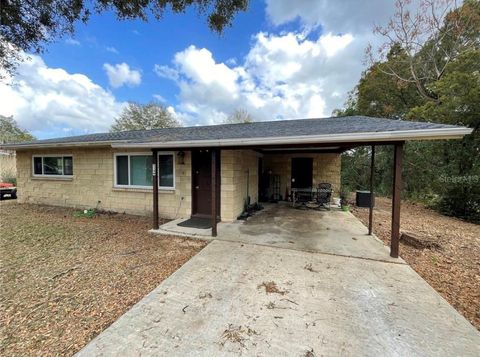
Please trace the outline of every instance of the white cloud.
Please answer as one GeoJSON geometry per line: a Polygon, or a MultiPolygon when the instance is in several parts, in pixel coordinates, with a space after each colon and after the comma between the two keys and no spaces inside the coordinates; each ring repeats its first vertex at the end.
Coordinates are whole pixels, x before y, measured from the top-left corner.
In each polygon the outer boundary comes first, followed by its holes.
{"type": "Polygon", "coordinates": [[[141,82],[141,75],[139,71],[131,69],[127,63],[122,63],[114,65],[108,63],[104,63],[103,67],[109,79],[109,83],[113,88],[117,88],[126,85],[131,86],[129,87],[138,86],[141,82]]]}
{"type": "Polygon", "coordinates": [[[281,25],[292,21],[298,19],[308,28],[321,26],[324,32],[344,33],[351,32],[358,34],[366,32],[371,33],[374,23],[385,23],[393,12],[395,0],[371,0],[367,1],[351,0],[344,0],[340,1],[330,0],[298,0],[294,1],[288,0],[266,0],[266,12],[268,17],[274,25],[281,25]]]}
{"type": "Polygon", "coordinates": [[[154,93],[153,98],[156,100],[161,103],[166,103],[166,99],[162,96],[159,94],[155,94],[154,93]]]}
{"type": "Polygon", "coordinates": [[[237,63],[237,59],[233,57],[231,58],[229,58],[226,62],[227,65],[232,66],[236,65],[237,63]]]}
{"type": "MultiPolygon", "coordinates": [[[[303,32],[309,35],[319,30],[323,35],[321,40],[329,55],[333,55],[339,50],[344,49],[337,62],[330,63],[331,74],[325,78],[325,82],[328,87],[333,87],[331,98],[326,98],[327,108],[340,107],[345,102],[349,90],[353,89],[358,82],[361,72],[366,69],[365,60],[365,50],[370,44],[374,49],[380,47],[383,43],[384,39],[380,36],[373,33],[373,28],[377,25],[386,25],[396,10],[395,0],[371,0],[367,1],[351,0],[336,1],[332,0],[318,0],[314,1],[306,0],[291,1],[287,0],[266,0],[266,15],[273,25],[279,26],[298,20],[303,27],[303,32]],[[342,42],[331,34],[351,34],[352,38],[344,37],[342,42]],[[335,79],[333,73],[339,74],[335,79]]],[[[420,6],[420,0],[412,0],[408,6],[413,14],[420,6]]]]}
{"type": "Polygon", "coordinates": [[[76,46],[80,46],[80,42],[79,41],[72,38],[67,38],[65,41],[66,44],[76,46]]]}
{"type": "Polygon", "coordinates": [[[356,77],[352,79],[346,68],[352,67],[351,49],[355,47],[355,38],[352,34],[336,35],[329,33],[313,39],[306,38],[304,34],[291,32],[279,35],[263,33],[258,33],[254,38],[252,47],[240,65],[230,65],[216,62],[208,49],[191,46],[174,55],[172,66],[156,65],[155,70],[159,76],[175,81],[180,91],[178,96],[179,104],[176,108],[177,114],[186,124],[201,123],[219,123],[238,107],[248,111],[258,120],[270,120],[280,118],[318,117],[330,115],[331,111],[343,103],[343,97],[339,98],[338,93],[346,93],[353,86],[352,81],[359,78],[361,70],[357,65],[356,77]]]}
{"type": "Polygon", "coordinates": [[[171,68],[168,66],[160,65],[156,64],[154,67],[154,70],[157,75],[161,77],[173,80],[177,80],[178,78],[178,74],[176,70],[171,68]]]}
{"type": "Polygon", "coordinates": [[[251,47],[245,58],[220,62],[215,61],[214,56],[208,49],[191,46],[176,54],[170,66],[160,64],[155,66],[155,72],[161,77],[174,81],[179,88],[177,114],[187,123],[215,123],[223,120],[234,110],[240,108],[248,110],[257,120],[269,120],[279,118],[291,118],[329,116],[335,108],[342,108],[349,91],[357,84],[364,69],[364,51],[369,43],[377,44],[379,40],[372,32],[374,24],[384,24],[395,10],[394,0],[374,0],[366,2],[355,0],[336,1],[330,0],[297,0],[266,0],[266,15],[275,27],[298,20],[301,25],[297,31],[274,33],[260,32],[254,36],[251,47]]]}
{"type": "Polygon", "coordinates": [[[119,54],[119,52],[115,47],[111,46],[107,46],[106,49],[107,52],[113,53],[115,54],[119,54]]]}
{"type": "Polygon", "coordinates": [[[170,106],[168,106],[167,109],[168,112],[174,116],[176,116],[176,113],[174,107],[170,106]]]}
{"type": "Polygon", "coordinates": [[[2,101],[0,108],[0,114],[8,116],[12,115],[22,127],[32,132],[40,138],[88,133],[89,132],[108,131],[109,127],[124,105],[116,100],[114,96],[83,74],[71,74],[60,68],[49,68],[39,56],[33,55],[19,65],[17,73],[14,78],[8,77],[0,83],[0,97],[2,101]]]}
{"type": "Polygon", "coordinates": [[[328,57],[334,56],[337,52],[343,49],[349,45],[353,41],[353,36],[349,33],[341,37],[332,35],[330,32],[326,35],[321,37],[320,41],[322,45],[325,50],[328,57]]]}
{"type": "Polygon", "coordinates": [[[239,76],[236,72],[223,63],[216,63],[211,52],[206,49],[198,49],[194,46],[190,46],[185,50],[176,54],[175,57],[175,61],[179,66],[179,71],[194,82],[205,84],[209,86],[218,87],[220,93],[225,91],[231,93],[236,92],[236,82],[239,76]]]}

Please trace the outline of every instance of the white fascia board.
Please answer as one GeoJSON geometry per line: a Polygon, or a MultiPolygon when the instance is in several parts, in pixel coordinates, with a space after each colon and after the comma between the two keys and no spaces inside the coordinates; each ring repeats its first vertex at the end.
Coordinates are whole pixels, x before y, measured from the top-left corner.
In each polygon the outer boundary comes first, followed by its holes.
{"type": "Polygon", "coordinates": [[[246,146],[290,145],[291,144],[306,144],[360,142],[370,142],[383,141],[387,142],[396,141],[419,140],[452,139],[459,139],[471,133],[474,129],[463,127],[457,128],[425,129],[416,130],[373,132],[358,133],[352,134],[294,136],[280,137],[252,138],[209,140],[199,140],[160,142],[130,143],[112,143],[112,148],[134,148],[151,147],[160,148],[213,147],[246,146]]]}
{"type": "MultiPolygon", "coordinates": [[[[110,147],[113,142],[111,141],[97,141],[95,142],[73,142],[51,143],[42,143],[34,144],[36,143],[28,144],[10,144],[0,145],[0,148],[4,148],[10,150],[14,150],[50,148],[57,148],[80,147],[110,147]]],[[[127,143],[127,141],[123,141],[119,142],[116,143],[127,143]]]]}

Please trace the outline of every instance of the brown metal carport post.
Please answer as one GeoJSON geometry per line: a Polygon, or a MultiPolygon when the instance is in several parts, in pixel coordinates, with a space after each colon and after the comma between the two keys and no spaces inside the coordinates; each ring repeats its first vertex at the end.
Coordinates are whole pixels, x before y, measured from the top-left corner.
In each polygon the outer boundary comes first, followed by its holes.
{"type": "Polygon", "coordinates": [[[373,217],[374,195],[374,175],[375,153],[375,147],[376,146],[372,145],[371,150],[371,160],[370,181],[370,198],[369,217],[369,221],[368,234],[372,236],[373,228],[373,217]]]}
{"type": "Polygon", "coordinates": [[[394,149],[394,162],[393,185],[392,210],[391,242],[391,249],[390,256],[398,259],[399,251],[400,227],[400,219],[401,197],[402,175],[402,168],[403,154],[404,142],[400,142],[395,144],[394,149]]]}
{"type": "Polygon", "coordinates": [[[153,229],[159,229],[158,208],[158,174],[157,176],[158,168],[158,150],[156,149],[152,149],[152,174],[153,196],[153,229]]]}
{"type": "Polygon", "coordinates": [[[217,235],[217,191],[216,187],[217,183],[217,167],[216,163],[217,157],[217,150],[212,148],[211,153],[211,211],[212,223],[211,221],[212,227],[212,237],[216,237],[217,235]]]}

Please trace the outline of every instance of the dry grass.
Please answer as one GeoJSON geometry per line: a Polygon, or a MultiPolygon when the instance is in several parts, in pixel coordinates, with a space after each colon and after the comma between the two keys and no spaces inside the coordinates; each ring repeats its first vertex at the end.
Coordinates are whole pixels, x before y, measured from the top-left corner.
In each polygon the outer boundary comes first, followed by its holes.
{"type": "MultiPolygon", "coordinates": [[[[401,231],[413,232],[427,238],[429,242],[436,242],[431,248],[421,249],[400,242],[400,255],[406,261],[434,288],[455,308],[476,327],[480,330],[480,225],[465,222],[451,217],[447,217],[427,208],[420,204],[402,202],[401,213],[401,231]]],[[[374,211],[374,233],[388,245],[390,244],[391,206],[390,200],[385,198],[376,198],[377,206],[374,211]]],[[[368,225],[368,209],[353,208],[353,212],[364,224],[368,225]]]]}
{"type": "Polygon", "coordinates": [[[256,331],[247,326],[244,327],[240,326],[236,326],[232,324],[229,324],[228,328],[223,332],[222,337],[222,342],[219,344],[223,346],[228,342],[238,344],[245,349],[246,345],[245,343],[251,336],[258,335],[256,331]]]}
{"type": "Polygon", "coordinates": [[[134,304],[206,245],[202,242],[181,238],[155,236],[147,233],[151,222],[147,217],[102,214],[92,218],[75,218],[71,209],[16,204],[13,200],[0,203],[1,290],[0,295],[0,355],[72,355],[129,309],[134,304]]]}
{"type": "Polygon", "coordinates": [[[289,291],[279,289],[276,283],[272,281],[268,282],[263,282],[262,284],[258,285],[258,288],[264,288],[266,293],[269,294],[275,293],[276,294],[284,295],[289,291]]]}

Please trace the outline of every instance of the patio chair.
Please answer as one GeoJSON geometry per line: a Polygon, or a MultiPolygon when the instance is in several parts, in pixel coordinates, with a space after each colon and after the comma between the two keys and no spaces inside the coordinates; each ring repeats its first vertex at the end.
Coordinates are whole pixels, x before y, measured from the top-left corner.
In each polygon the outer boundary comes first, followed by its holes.
{"type": "Polygon", "coordinates": [[[319,183],[317,187],[317,194],[316,196],[317,202],[320,206],[330,210],[330,205],[332,194],[332,185],[329,183],[319,183]]]}

